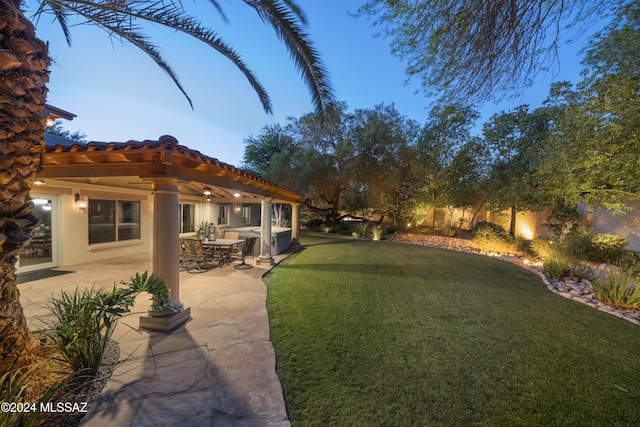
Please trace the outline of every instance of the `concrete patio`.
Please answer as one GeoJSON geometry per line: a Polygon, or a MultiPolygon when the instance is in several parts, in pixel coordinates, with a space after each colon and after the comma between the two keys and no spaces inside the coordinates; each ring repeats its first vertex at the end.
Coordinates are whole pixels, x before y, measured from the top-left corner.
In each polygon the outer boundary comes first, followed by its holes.
{"type": "MultiPolygon", "coordinates": [[[[120,345],[119,362],[97,401],[92,404],[83,422],[85,426],[257,426],[289,426],[281,385],[276,374],[274,350],[269,339],[269,328],[266,307],[266,288],[261,277],[272,267],[247,260],[255,267],[250,269],[234,269],[233,264],[198,274],[180,273],[180,298],[186,307],[190,307],[192,320],[168,334],[138,329],[139,317],[146,314],[151,303],[145,294],[139,296],[132,314],[121,319],[113,337],[120,345]]],[[[78,287],[109,287],[140,272],[151,271],[151,254],[113,259],[101,264],[85,264],[64,268],[72,273],[20,284],[21,300],[33,331],[41,328],[40,318],[48,313],[44,305],[52,295],[58,295],[61,289],[70,291],[78,287]]],[[[276,264],[287,255],[275,256],[276,264]]]]}

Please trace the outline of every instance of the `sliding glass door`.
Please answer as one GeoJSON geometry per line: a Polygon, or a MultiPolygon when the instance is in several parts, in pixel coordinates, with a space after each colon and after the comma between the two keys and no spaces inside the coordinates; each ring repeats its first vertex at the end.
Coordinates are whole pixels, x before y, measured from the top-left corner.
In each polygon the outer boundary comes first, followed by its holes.
{"type": "Polygon", "coordinates": [[[34,213],[40,221],[39,225],[33,237],[30,245],[23,251],[19,257],[18,268],[19,273],[55,267],[58,265],[57,242],[58,235],[57,224],[58,224],[57,217],[59,213],[59,196],[31,194],[34,204],[34,213]]]}

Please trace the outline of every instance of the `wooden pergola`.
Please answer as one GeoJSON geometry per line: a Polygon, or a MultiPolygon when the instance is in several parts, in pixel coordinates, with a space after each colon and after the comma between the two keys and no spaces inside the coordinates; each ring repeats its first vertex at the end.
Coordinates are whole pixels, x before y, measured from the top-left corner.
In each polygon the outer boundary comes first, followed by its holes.
{"type": "Polygon", "coordinates": [[[304,200],[304,196],[246,171],[204,155],[179,144],[173,136],[162,136],[156,142],[152,140],[102,143],[98,142],[80,143],[72,141],[65,143],[55,142],[44,146],[41,163],[42,171],[38,173],[38,178],[62,179],[71,181],[96,183],[115,188],[148,189],[153,195],[153,234],[152,241],[153,273],[159,278],[167,282],[171,291],[171,306],[174,314],[151,319],[153,329],[172,329],[189,318],[190,310],[184,307],[180,299],[178,253],[180,225],[178,207],[180,194],[203,194],[205,188],[211,189],[211,198],[215,202],[262,203],[261,223],[260,254],[256,262],[272,264],[271,245],[271,213],[272,203],[287,203],[292,205],[292,239],[297,239],[299,206],[304,200]]]}

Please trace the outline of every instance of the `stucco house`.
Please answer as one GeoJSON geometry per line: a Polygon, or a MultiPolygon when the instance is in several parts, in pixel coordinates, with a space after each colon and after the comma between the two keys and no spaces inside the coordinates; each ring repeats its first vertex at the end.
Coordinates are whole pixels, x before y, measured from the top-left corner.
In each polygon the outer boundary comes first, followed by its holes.
{"type": "MultiPolygon", "coordinates": [[[[153,272],[168,283],[172,292],[171,305],[178,312],[183,311],[179,291],[178,238],[195,236],[197,225],[207,221],[221,230],[237,230],[241,236],[258,236],[256,263],[272,263],[272,256],[287,249],[293,239],[297,239],[299,206],[305,200],[303,195],[182,145],[173,136],[162,136],[157,140],[81,143],[48,134],[40,161],[41,170],[31,192],[36,214],[42,222],[30,246],[19,258],[18,273],[53,267],[70,267],[77,264],[148,252],[152,257],[153,272]],[[274,229],[271,224],[273,203],[286,203],[292,206],[292,227],[274,229]]],[[[183,313],[177,321],[188,319],[188,313],[183,313]]]]}

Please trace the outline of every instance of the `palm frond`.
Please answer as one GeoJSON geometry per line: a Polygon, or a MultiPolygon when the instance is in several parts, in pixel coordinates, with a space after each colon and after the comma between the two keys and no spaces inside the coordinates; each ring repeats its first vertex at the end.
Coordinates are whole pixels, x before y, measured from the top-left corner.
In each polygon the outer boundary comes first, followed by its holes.
{"type": "Polygon", "coordinates": [[[242,0],[255,10],[263,21],[268,23],[275,31],[277,36],[286,46],[296,67],[300,73],[311,94],[313,105],[322,118],[326,118],[334,114],[336,102],[326,70],[308,35],[301,29],[299,16],[296,12],[297,7],[293,10],[287,6],[294,3],[290,0],[242,0]]]}
{"type": "Polygon", "coordinates": [[[209,0],[209,1],[214,8],[215,9],[216,9],[222,18],[224,23],[228,22],[226,15],[223,10],[219,4],[216,0],[209,0]]]}
{"type": "Polygon", "coordinates": [[[68,24],[68,19],[65,10],[61,5],[59,1],[53,0],[43,0],[40,4],[38,9],[34,15],[37,21],[39,18],[48,8],[54,16],[54,20],[58,22],[61,27],[62,31],[64,35],[68,45],[71,46],[71,35],[68,24]]]}
{"type": "MultiPolygon", "coordinates": [[[[157,0],[153,1],[133,0],[40,0],[42,6],[38,12],[51,11],[62,26],[69,44],[71,40],[67,20],[67,13],[71,12],[85,19],[89,23],[93,24],[107,31],[110,36],[116,36],[138,47],[155,61],[171,78],[193,107],[192,103],[171,67],[165,62],[156,46],[142,32],[142,28],[139,23],[146,22],[158,24],[184,33],[208,45],[228,59],[243,73],[258,96],[266,112],[272,113],[271,101],[265,89],[235,50],[223,41],[216,32],[202,25],[198,20],[187,14],[180,0],[157,0]]],[[[262,20],[273,28],[281,42],[285,44],[297,69],[310,92],[315,109],[322,118],[330,117],[335,110],[335,98],[325,69],[307,34],[302,29],[301,24],[306,24],[306,18],[294,0],[242,0],[256,11],[262,20]]],[[[215,9],[226,19],[218,0],[209,0],[215,9]]]]}
{"type": "Polygon", "coordinates": [[[188,15],[179,7],[170,7],[157,4],[147,5],[142,10],[129,9],[125,11],[127,15],[165,26],[179,31],[189,35],[206,44],[231,61],[243,74],[260,99],[264,109],[268,113],[272,114],[272,107],[269,95],[252,71],[248,67],[237,52],[227,44],[212,30],[204,27],[200,22],[188,15]]]}
{"type": "Polygon", "coordinates": [[[308,25],[308,22],[306,16],[300,7],[292,0],[283,0],[283,1],[291,10],[297,17],[304,26],[308,25]]]}
{"type": "Polygon", "coordinates": [[[120,12],[120,8],[116,10],[112,7],[105,7],[105,4],[90,2],[75,2],[66,1],[57,3],[63,4],[65,8],[82,17],[91,23],[105,30],[111,36],[116,36],[132,44],[137,47],[147,55],[172,79],[174,83],[187,99],[192,109],[193,107],[192,101],[179,81],[175,73],[168,63],[164,60],[157,47],[145,36],[141,32],[141,28],[137,25],[135,20],[128,19],[120,12]]]}
{"type": "MultiPolygon", "coordinates": [[[[172,1],[156,1],[152,2],[137,0],[121,2],[114,7],[114,2],[99,2],[88,0],[71,1],[49,0],[49,3],[55,3],[59,7],[63,7],[84,18],[88,22],[106,30],[111,36],[115,35],[133,44],[152,58],[172,79],[193,107],[191,100],[178,80],[177,76],[166,62],[162,58],[156,46],[151,43],[147,37],[142,35],[141,28],[136,22],[144,22],[155,23],[185,33],[208,45],[228,59],[242,72],[257,95],[266,113],[272,113],[272,107],[270,98],[266,90],[258,80],[239,55],[212,30],[205,27],[185,12],[182,6],[172,1]]],[[[216,4],[215,0],[209,0],[216,4]]]]}

